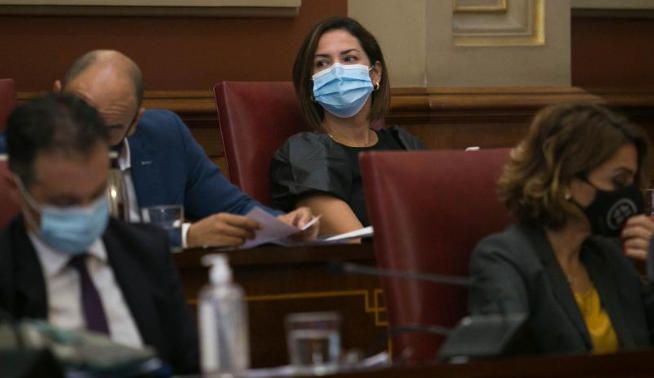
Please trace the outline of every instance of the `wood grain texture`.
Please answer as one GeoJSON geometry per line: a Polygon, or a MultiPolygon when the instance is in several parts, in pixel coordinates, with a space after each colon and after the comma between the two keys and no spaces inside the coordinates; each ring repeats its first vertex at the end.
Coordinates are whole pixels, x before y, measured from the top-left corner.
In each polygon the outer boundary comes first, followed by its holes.
{"type": "MultiPolygon", "coordinates": [[[[523,137],[533,116],[540,108],[552,104],[567,102],[585,102],[602,103],[626,115],[635,122],[643,126],[654,139],[654,89],[608,88],[587,90],[577,87],[486,87],[482,88],[395,88],[392,92],[391,110],[387,118],[387,124],[396,124],[406,128],[415,135],[430,149],[461,149],[471,146],[478,146],[482,148],[512,147],[523,137]]],[[[164,108],[177,112],[190,128],[195,138],[204,148],[210,158],[219,165],[223,173],[227,174],[227,163],[224,157],[222,142],[217,120],[215,100],[211,91],[147,91],[144,106],[148,108],[164,108]]],[[[24,101],[35,96],[36,92],[19,92],[19,100],[24,101]]]]}

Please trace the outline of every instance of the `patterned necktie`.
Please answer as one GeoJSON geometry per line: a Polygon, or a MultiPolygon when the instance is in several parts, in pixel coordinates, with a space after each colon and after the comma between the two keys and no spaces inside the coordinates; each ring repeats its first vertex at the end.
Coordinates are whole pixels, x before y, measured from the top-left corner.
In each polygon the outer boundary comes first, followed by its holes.
{"type": "Polygon", "coordinates": [[[83,315],[86,322],[86,327],[88,330],[109,335],[108,323],[100,296],[89,274],[86,264],[86,260],[87,254],[82,254],[72,258],[69,263],[78,272],[80,287],[80,296],[83,315]]]}

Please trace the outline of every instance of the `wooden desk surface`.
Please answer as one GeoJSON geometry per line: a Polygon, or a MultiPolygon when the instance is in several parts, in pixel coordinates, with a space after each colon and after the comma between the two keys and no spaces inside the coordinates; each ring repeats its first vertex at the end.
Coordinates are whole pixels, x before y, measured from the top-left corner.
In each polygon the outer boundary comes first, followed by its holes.
{"type": "Polygon", "coordinates": [[[201,258],[205,255],[215,253],[227,254],[231,266],[236,267],[258,265],[277,265],[315,263],[326,263],[332,261],[374,261],[374,255],[372,241],[361,244],[349,244],[314,246],[284,247],[272,245],[268,245],[246,250],[196,249],[189,249],[173,255],[178,268],[192,268],[201,266],[201,258]]]}
{"type": "Polygon", "coordinates": [[[528,357],[514,358],[490,361],[477,361],[465,364],[440,364],[408,368],[397,367],[379,370],[343,373],[331,375],[326,377],[349,378],[365,378],[369,377],[384,378],[400,377],[405,378],[431,377],[446,378],[506,378],[510,377],[531,378],[555,378],[563,377],[586,378],[621,377],[654,377],[654,348],[646,350],[605,355],[584,355],[528,357]]]}
{"type": "Polygon", "coordinates": [[[284,318],[288,313],[322,311],[335,311],[341,314],[342,320],[341,334],[344,349],[356,348],[366,352],[371,343],[386,329],[385,311],[379,280],[375,277],[351,275],[334,275],[327,270],[331,261],[352,261],[363,264],[375,265],[372,241],[359,245],[340,245],[286,248],[274,246],[266,246],[253,249],[224,251],[212,249],[199,249],[187,250],[174,256],[188,301],[194,308],[197,304],[197,297],[200,290],[208,281],[208,272],[201,262],[202,256],[213,253],[226,253],[234,272],[234,278],[245,290],[248,302],[250,325],[251,366],[256,367],[287,365],[288,359],[286,349],[284,318]]]}

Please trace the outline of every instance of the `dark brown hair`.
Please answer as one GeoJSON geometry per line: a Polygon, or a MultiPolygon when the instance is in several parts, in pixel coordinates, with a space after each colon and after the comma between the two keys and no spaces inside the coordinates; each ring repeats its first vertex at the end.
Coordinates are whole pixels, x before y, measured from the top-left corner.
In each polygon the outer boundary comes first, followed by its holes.
{"type": "Polygon", "coordinates": [[[390,102],[390,84],[388,70],[380,47],[374,36],[355,20],[347,17],[333,17],[321,22],[314,27],[305,39],[296,57],[293,69],[293,80],[296,92],[302,111],[310,125],[316,129],[319,129],[325,114],[323,108],[313,100],[313,83],[312,79],[315,54],[320,39],[325,32],[336,30],[345,30],[357,39],[373,65],[378,62],[382,65],[381,79],[378,90],[372,92],[372,104],[369,119],[373,121],[383,118],[388,110],[390,102]]]}
{"type": "Polygon", "coordinates": [[[624,118],[599,105],[587,104],[564,104],[547,107],[536,114],[526,137],[512,150],[510,160],[498,182],[498,192],[500,197],[510,211],[522,222],[540,224],[556,230],[566,225],[568,217],[579,213],[576,205],[565,198],[566,187],[574,178],[586,175],[612,157],[618,149],[626,144],[632,144],[637,148],[638,162],[638,170],[635,180],[636,185],[644,184],[649,145],[648,139],[644,131],[624,118]]]}
{"type": "Polygon", "coordinates": [[[6,139],[10,170],[18,176],[27,188],[34,180],[34,164],[40,153],[54,151],[69,154],[78,153],[87,156],[99,145],[109,145],[109,131],[96,109],[89,105],[83,100],[71,94],[50,94],[32,100],[17,107],[11,114],[7,122],[6,139]]]}

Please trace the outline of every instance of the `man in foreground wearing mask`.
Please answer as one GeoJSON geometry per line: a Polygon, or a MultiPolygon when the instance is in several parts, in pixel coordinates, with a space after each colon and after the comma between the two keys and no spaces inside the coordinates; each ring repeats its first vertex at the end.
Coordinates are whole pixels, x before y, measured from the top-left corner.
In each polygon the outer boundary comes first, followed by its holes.
{"type": "MultiPolygon", "coordinates": [[[[183,244],[187,247],[241,245],[247,239],[253,238],[259,224],[243,215],[256,206],[262,207],[286,223],[299,227],[303,226],[313,217],[308,208],[301,208],[286,214],[264,207],[229,182],[209,159],[178,116],[167,110],[146,110],[142,108],[143,92],[142,74],[139,68],[131,59],[117,51],[97,50],[86,53],[75,61],[66,73],[63,83],[55,82],[55,90],[78,95],[98,110],[110,129],[110,145],[120,153],[119,163],[126,179],[130,209],[135,209],[130,216],[132,221],[139,221],[138,209],[158,205],[183,204],[186,217],[195,223],[185,224],[183,230],[183,244]]],[[[298,236],[305,239],[315,238],[319,227],[317,223],[298,236]]]]}
{"type": "Polygon", "coordinates": [[[173,366],[176,372],[197,372],[198,358],[197,332],[184,298],[178,277],[171,259],[165,233],[148,225],[131,225],[109,218],[106,196],[109,162],[109,132],[97,111],[82,100],[72,95],[49,95],[18,107],[9,118],[6,135],[11,175],[8,183],[15,201],[21,205],[21,214],[0,233],[0,308],[18,318],[45,319],[55,326],[64,329],[84,329],[106,334],[115,342],[134,347],[152,346],[161,358],[173,366]]]}
{"type": "Polygon", "coordinates": [[[487,237],[478,244],[471,257],[470,272],[474,282],[470,290],[469,301],[471,314],[490,314],[520,313],[528,315],[525,332],[531,349],[523,348],[523,353],[558,354],[583,353],[608,353],[651,346],[654,340],[654,293],[650,288],[654,274],[650,268],[646,283],[634,267],[632,258],[648,259],[648,266],[652,268],[654,223],[644,212],[643,198],[639,189],[647,183],[648,136],[643,129],[602,107],[588,104],[562,104],[546,108],[536,115],[527,135],[513,151],[497,185],[500,197],[515,217],[516,223],[502,232],[487,237]]]}

